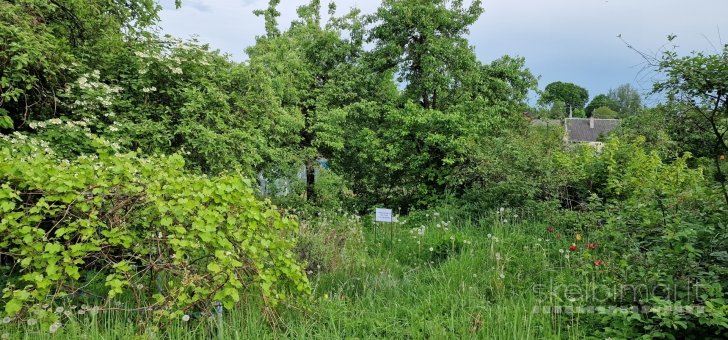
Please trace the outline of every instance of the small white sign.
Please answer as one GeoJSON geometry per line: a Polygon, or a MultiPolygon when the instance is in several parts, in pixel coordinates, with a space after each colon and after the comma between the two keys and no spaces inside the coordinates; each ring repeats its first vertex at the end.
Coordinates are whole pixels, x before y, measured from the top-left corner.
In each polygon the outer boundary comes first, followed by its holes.
{"type": "Polygon", "coordinates": [[[392,209],[380,208],[376,208],[376,216],[375,221],[378,222],[392,222],[392,209]]]}

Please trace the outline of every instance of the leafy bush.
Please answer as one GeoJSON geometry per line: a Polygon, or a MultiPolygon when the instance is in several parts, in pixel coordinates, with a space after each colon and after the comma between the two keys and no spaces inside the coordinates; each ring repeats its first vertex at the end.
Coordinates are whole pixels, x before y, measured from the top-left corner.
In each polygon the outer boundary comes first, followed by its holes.
{"type": "Polygon", "coordinates": [[[476,210],[486,210],[506,206],[515,207],[525,205],[529,202],[555,200],[561,201],[563,206],[570,206],[572,201],[578,201],[586,197],[584,188],[576,187],[577,181],[583,178],[583,171],[572,165],[571,154],[563,149],[561,128],[550,128],[532,127],[501,137],[484,140],[478,145],[468,145],[469,155],[467,163],[450,176],[452,185],[464,187],[463,200],[476,204],[476,210]]]}
{"type": "Polygon", "coordinates": [[[718,188],[703,178],[702,169],[689,169],[687,165],[688,153],[669,164],[662,162],[656,150],[647,154],[642,146],[644,137],[633,142],[612,138],[605,146],[602,154],[590,168],[594,181],[604,184],[595,190],[599,195],[594,197],[591,208],[599,212],[600,222],[594,229],[595,237],[609,256],[608,265],[612,269],[603,274],[604,284],[616,287],[642,287],[646,289],[626,290],[610,298],[616,304],[632,303],[640,307],[641,313],[607,313],[601,321],[605,326],[602,337],[637,338],[723,338],[728,335],[728,301],[724,292],[728,289],[728,229],[726,224],[728,211],[718,188]],[[685,310],[686,305],[695,312],[674,312],[679,309],[685,310]]]}
{"type": "Polygon", "coordinates": [[[592,114],[595,118],[608,119],[614,119],[618,118],[618,113],[610,108],[606,106],[601,106],[603,107],[596,108],[592,113],[592,114]]]}
{"type": "MultiPolygon", "coordinates": [[[[98,155],[81,156],[72,161],[57,158],[44,142],[17,133],[0,139],[0,216],[0,255],[11,258],[15,265],[10,268],[9,279],[1,300],[7,315],[23,315],[50,300],[93,294],[104,298],[106,308],[128,308],[153,312],[156,317],[176,316],[190,309],[206,310],[214,299],[229,309],[247,294],[260,295],[267,306],[274,306],[283,301],[291,301],[310,292],[308,280],[293,252],[296,222],[280,215],[269,203],[257,200],[249,180],[234,172],[216,177],[192,175],[183,172],[184,162],[179,154],[142,158],[133,153],[115,153],[116,145],[96,137],[91,144],[97,149],[98,155]]],[[[53,322],[54,313],[47,313],[53,322]]]]}

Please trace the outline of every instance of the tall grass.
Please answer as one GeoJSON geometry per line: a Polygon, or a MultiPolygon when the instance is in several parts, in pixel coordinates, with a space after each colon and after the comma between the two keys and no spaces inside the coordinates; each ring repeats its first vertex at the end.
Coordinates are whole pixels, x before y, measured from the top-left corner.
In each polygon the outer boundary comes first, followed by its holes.
{"type": "Polygon", "coordinates": [[[218,316],[193,316],[188,320],[179,319],[154,332],[145,323],[148,318],[143,314],[119,311],[91,313],[78,307],[71,309],[75,301],[67,301],[62,314],[62,326],[52,335],[47,325],[28,325],[27,320],[0,324],[0,333],[12,339],[130,339],[134,337],[166,339],[200,339],[220,337],[226,339],[382,339],[558,339],[581,338],[587,330],[579,314],[536,313],[542,304],[564,304],[563,297],[536,291],[535,286],[582,282],[586,280],[578,271],[590,259],[585,250],[567,251],[574,238],[573,232],[559,227],[552,232],[532,214],[522,211],[506,210],[458,217],[454,211],[435,211],[414,213],[392,224],[374,224],[369,219],[331,212],[307,218],[307,234],[324,235],[309,238],[305,246],[324,249],[305,249],[307,255],[325,257],[314,259],[326,267],[311,273],[314,292],[307,310],[290,309],[262,315],[259,302],[248,301],[223,314],[218,325],[218,316]],[[338,232],[320,231],[331,227],[338,232]]]}

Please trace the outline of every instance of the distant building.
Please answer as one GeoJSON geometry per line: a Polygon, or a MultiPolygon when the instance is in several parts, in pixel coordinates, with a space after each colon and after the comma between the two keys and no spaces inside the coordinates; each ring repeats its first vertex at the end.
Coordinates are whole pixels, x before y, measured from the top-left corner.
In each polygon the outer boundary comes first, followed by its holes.
{"type": "Polygon", "coordinates": [[[565,118],[565,133],[564,140],[570,142],[587,143],[596,147],[601,152],[602,143],[598,141],[599,137],[605,136],[619,125],[619,119],[601,119],[592,117],[590,118],[565,118]]]}

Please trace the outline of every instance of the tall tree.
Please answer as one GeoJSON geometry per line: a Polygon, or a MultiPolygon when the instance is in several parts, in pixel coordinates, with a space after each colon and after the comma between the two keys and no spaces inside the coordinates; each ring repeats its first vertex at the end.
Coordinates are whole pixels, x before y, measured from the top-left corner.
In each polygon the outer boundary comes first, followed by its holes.
{"type": "Polygon", "coordinates": [[[474,1],[469,7],[465,8],[462,0],[384,0],[376,13],[368,17],[368,22],[375,25],[370,31],[367,41],[374,44],[374,50],[370,58],[370,63],[376,71],[387,72],[394,70],[397,75],[397,81],[405,84],[405,98],[417,102],[425,109],[444,109],[453,103],[452,95],[464,83],[476,64],[476,57],[465,36],[469,32],[468,27],[475,22],[483,11],[480,0],[474,1]]]}
{"type": "Polygon", "coordinates": [[[466,8],[462,1],[386,0],[374,15],[368,17],[368,22],[374,25],[366,40],[375,44],[371,53],[366,54],[363,63],[380,75],[379,80],[395,78],[404,88],[399,95],[394,84],[383,85],[378,92],[380,104],[352,106],[348,116],[349,122],[356,121],[349,133],[343,153],[356,196],[365,199],[369,205],[384,204],[405,208],[431,204],[447,192],[458,194],[467,184],[450,180],[455,171],[466,163],[468,156],[465,146],[479,144],[482,139],[496,134],[521,122],[520,112],[526,108],[527,92],[536,87],[537,80],[524,65],[524,59],[506,56],[487,64],[479,63],[465,36],[469,27],[482,12],[479,0],[466,8]]]}
{"type": "Polygon", "coordinates": [[[320,15],[321,5],[319,0],[311,0],[309,4],[297,8],[298,19],[293,21],[289,30],[280,33],[275,20],[279,14],[275,8],[280,1],[270,0],[269,9],[255,13],[265,16],[267,35],[257,39],[256,44],[246,50],[250,58],[250,64],[265,68],[272,74],[274,88],[280,100],[280,104],[294,118],[281,127],[280,157],[274,161],[279,168],[289,165],[289,172],[293,176],[302,162],[306,167],[306,196],[310,201],[315,199],[315,174],[319,165],[318,159],[331,157],[332,150],[342,149],[344,137],[341,127],[346,118],[346,106],[358,101],[361,88],[358,82],[365,70],[357,63],[362,52],[363,22],[357,9],[342,17],[334,17],[336,6],[332,3],[328,6],[331,17],[325,25],[320,15]]]}
{"type": "Polygon", "coordinates": [[[616,104],[616,108],[610,106],[610,108],[618,112],[621,117],[627,117],[639,113],[642,108],[641,96],[637,90],[630,84],[624,84],[615,89],[610,89],[607,96],[616,104]]]}
{"type": "Polygon", "coordinates": [[[564,103],[566,107],[571,110],[578,109],[583,109],[588,101],[589,97],[588,91],[584,88],[574,84],[557,81],[558,82],[553,82],[547,85],[539,101],[542,104],[551,104],[556,101],[560,101],[564,103]]]}

